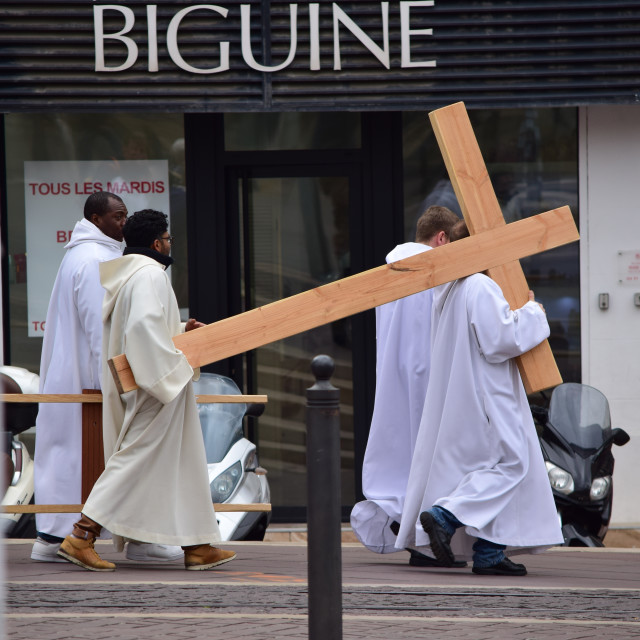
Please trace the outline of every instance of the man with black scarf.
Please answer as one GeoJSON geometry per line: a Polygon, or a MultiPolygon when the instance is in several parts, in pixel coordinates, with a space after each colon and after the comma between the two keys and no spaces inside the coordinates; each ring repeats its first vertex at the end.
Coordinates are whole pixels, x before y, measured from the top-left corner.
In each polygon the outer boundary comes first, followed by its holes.
{"type": "Polygon", "coordinates": [[[130,217],[122,230],[128,247],[121,258],[103,263],[100,269],[101,282],[106,291],[103,308],[103,421],[105,453],[109,454],[104,473],[100,476],[86,502],[80,519],[60,547],[60,556],[86,569],[97,571],[113,571],[116,565],[100,559],[93,545],[103,526],[112,532],[115,546],[121,549],[125,539],[181,546],[185,553],[185,567],[190,570],[209,569],[232,560],[236,554],[209,545],[221,539],[211,499],[204,446],[192,384],[194,372],[184,355],[174,347],[172,336],[203,325],[193,319],[181,324],[175,294],[165,270],[173,261],[170,256],[171,244],[166,214],[145,209],[130,217]],[[122,353],[126,355],[138,385],[137,389],[120,396],[107,364],[107,360],[122,353]]]}

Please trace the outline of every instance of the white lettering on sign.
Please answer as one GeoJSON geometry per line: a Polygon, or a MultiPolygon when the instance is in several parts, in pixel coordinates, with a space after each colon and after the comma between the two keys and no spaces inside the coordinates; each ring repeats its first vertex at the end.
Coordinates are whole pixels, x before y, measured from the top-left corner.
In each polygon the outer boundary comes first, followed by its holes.
{"type": "Polygon", "coordinates": [[[341,66],[339,36],[339,24],[343,24],[380,62],[385,68],[390,69],[389,56],[388,10],[389,6],[389,2],[382,2],[383,39],[384,47],[382,48],[375,44],[373,40],[359,27],[355,23],[336,3],[333,3],[333,21],[334,43],[334,70],[341,70],[341,66]]]}
{"type": "MultiPolygon", "coordinates": [[[[139,45],[147,49],[147,67],[150,74],[159,72],[158,54],[157,5],[146,5],[147,42],[137,42],[131,33],[135,24],[135,16],[132,9],[123,5],[94,5],[95,63],[95,72],[117,72],[129,69],[138,61],[139,45]],[[108,66],[105,59],[105,41],[121,42],[126,48],[126,59],[122,64],[108,66]],[[114,33],[104,33],[104,15],[106,11],[118,12],[122,17],[125,25],[114,33]]],[[[332,3],[333,47],[333,69],[339,72],[342,68],[342,56],[340,41],[341,28],[347,30],[387,69],[391,68],[389,30],[389,1],[380,2],[382,34],[382,43],[377,43],[336,3],[332,3]]],[[[217,66],[196,67],[186,62],[180,51],[179,31],[182,20],[190,13],[201,10],[213,13],[212,20],[226,19],[229,11],[226,7],[210,4],[198,4],[183,8],[172,17],[167,28],[166,40],[168,54],[175,65],[186,72],[197,74],[213,74],[228,71],[230,67],[230,43],[226,41],[219,42],[219,58],[217,66]]],[[[292,64],[296,56],[298,37],[298,4],[289,4],[290,23],[289,53],[284,61],[269,65],[256,61],[251,45],[251,4],[240,4],[241,20],[241,51],[245,65],[257,71],[271,73],[283,70],[292,64]]],[[[401,68],[436,67],[436,60],[411,60],[411,37],[433,37],[433,28],[411,28],[411,9],[434,6],[434,0],[401,0],[399,4],[400,14],[400,24],[401,68]]],[[[309,21],[309,70],[314,71],[321,70],[320,51],[320,33],[319,2],[308,3],[309,21]]]]}
{"type": "Polygon", "coordinates": [[[147,8],[147,21],[148,43],[148,72],[156,72],[159,70],[158,63],[157,26],[157,9],[156,5],[149,5],[147,8]]]}
{"type": "Polygon", "coordinates": [[[274,72],[285,68],[290,65],[295,56],[297,40],[297,4],[290,4],[290,48],[288,57],[282,64],[271,67],[264,66],[257,63],[254,58],[251,48],[250,35],[251,31],[250,16],[250,5],[244,4],[241,7],[241,41],[243,58],[248,66],[256,70],[266,72],[274,72]]]}
{"type": "Polygon", "coordinates": [[[229,69],[229,42],[224,42],[220,44],[220,64],[216,67],[205,69],[200,69],[186,63],[179,52],[178,39],[178,29],[183,18],[193,11],[200,9],[206,9],[218,13],[225,19],[229,11],[222,7],[215,5],[195,5],[181,10],[172,18],[167,31],[167,45],[170,56],[173,61],[177,66],[186,71],[199,74],[210,74],[225,71],[229,69]]]}
{"type": "Polygon", "coordinates": [[[95,57],[95,70],[114,72],[126,70],[136,62],[138,55],[138,47],[134,40],[122,34],[130,32],[135,23],[135,17],[133,12],[130,8],[117,5],[95,5],[94,10],[95,57]],[[125,62],[119,66],[115,67],[106,67],[104,59],[104,42],[106,39],[117,40],[124,43],[127,49],[127,58],[125,62]],[[125,18],[125,26],[117,33],[105,35],[103,25],[103,16],[105,10],[110,10],[117,11],[123,14],[125,18]]]}
{"type": "Polygon", "coordinates": [[[410,29],[410,11],[412,7],[425,7],[434,5],[434,0],[414,0],[410,1],[400,2],[401,32],[401,63],[403,68],[428,67],[435,67],[437,63],[433,60],[411,62],[410,45],[410,39],[412,34],[417,34],[431,36],[433,32],[431,28],[425,29],[410,29]]]}

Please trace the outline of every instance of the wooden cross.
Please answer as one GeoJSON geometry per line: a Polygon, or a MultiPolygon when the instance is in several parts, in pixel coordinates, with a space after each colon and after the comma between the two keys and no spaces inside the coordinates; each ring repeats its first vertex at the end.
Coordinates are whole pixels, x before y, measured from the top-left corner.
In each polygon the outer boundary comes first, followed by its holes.
{"type": "MultiPolygon", "coordinates": [[[[432,112],[429,116],[455,192],[468,228],[472,235],[502,227],[506,224],[472,128],[464,103],[460,102],[432,112]]],[[[561,384],[562,379],[549,344],[546,340],[533,349],[516,359],[525,389],[529,393],[561,384]]],[[[519,261],[514,261],[488,268],[488,275],[501,287],[503,294],[512,309],[521,308],[528,300],[529,288],[519,261]]]]}
{"type": "MultiPolygon", "coordinates": [[[[579,240],[579,235],[569,207],[562,207],[507,225],[503,218],[463,104],[459,103],[431,113],[430,117],[457,195],[472,236],[391,264],[387,264],[263,306],[175,337],[174,344],[187,358],[192,367],[200,367],[453,280],[486,270],[498,282],[512,307],[522,306],[527,300],[528,288],[518,259],[579,240]]],[[[557,385],[562,381],[549,346],[545,343],[539,355],[520,357],[519,367],[527,393],[557,385]]],[[[108,361],[120,394],[138,387],[125,355],[119,355],[108,361]]]]}

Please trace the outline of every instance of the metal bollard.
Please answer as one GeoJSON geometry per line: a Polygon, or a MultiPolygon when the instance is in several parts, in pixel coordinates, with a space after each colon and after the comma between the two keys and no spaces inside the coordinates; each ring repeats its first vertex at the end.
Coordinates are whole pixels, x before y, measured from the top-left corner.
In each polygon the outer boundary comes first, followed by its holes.
{"type": "Polygon", "coordinates": [[[339,415],[339,390],[332,385],[329,380],[335,368],[333,360],[329,356],[319,355],[312,360],[311,368],[317,382],[307,392],[307,478],[308,508],[307,512],[308,534],[308,610],[309,640],[342,640],[341,511],[339,415]]]}

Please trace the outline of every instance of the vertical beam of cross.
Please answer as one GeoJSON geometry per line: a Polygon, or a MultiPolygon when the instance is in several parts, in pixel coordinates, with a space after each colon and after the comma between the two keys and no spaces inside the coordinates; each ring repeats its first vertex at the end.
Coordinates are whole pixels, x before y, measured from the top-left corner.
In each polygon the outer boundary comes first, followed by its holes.
{"type": "MultiPolygon", "coordinates": [[[[500,227],[506,224],[466,110],[464,103],[460,102],[431,112],[429,116],[455,192],[471,235],[500,227]]],[[[526,392],[530,393],[561,384],[562,379],[549,345],[546,340],[534,349],[516,359],[526,392]]],[[[488,274],[501,288],[506,299],[512,308],[519,308],[527,302],[529,289],[519,260],[488,269],[488,274]]]]}

